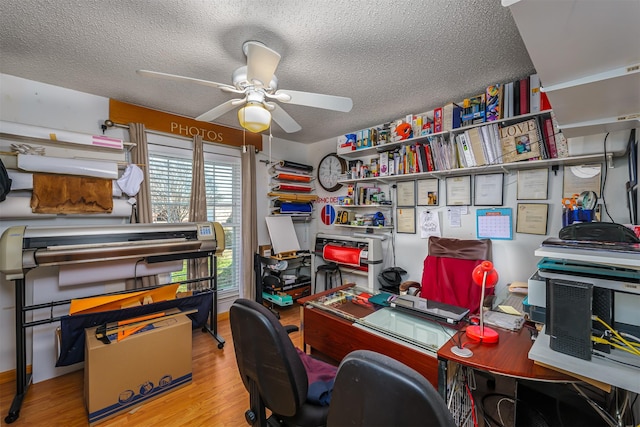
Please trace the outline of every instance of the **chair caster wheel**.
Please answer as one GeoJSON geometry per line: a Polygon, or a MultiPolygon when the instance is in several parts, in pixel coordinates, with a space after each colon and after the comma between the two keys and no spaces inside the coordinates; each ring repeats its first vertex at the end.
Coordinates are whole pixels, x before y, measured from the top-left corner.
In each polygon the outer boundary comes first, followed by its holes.
{"type": "Polygon", "coordinates": [[[249,425],[253,425],[256,423],[257,419],[256,414],[251,410],[247,410],[245,413],[245,418],[247,422],[249,425]]]}
{"type": "Polygon", "coordinates": [[[10,424],[16,421],[19,417],[19,413],[11,413],[7,415],[4,420],[7,424],[10,424]]]}
{"type": "Polygon", "coordinates": [[[224,345],[223,343],[219,343],[217,347],[219,348],[217,349],[223,349],[224,345]]]}

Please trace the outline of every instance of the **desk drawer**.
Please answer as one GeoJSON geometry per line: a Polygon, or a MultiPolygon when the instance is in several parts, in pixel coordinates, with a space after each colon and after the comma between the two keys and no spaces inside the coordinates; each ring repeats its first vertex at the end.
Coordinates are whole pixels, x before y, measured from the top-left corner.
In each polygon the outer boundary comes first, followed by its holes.
{"type": "Polygon", "coordinates": [[[303,330],[304,343],[324,355],[336,361],[340,361],[350,352],[361,349],[369,350],[384,354],[406,364],[420,373],[426,378],[437,388],[438,366],[436,356],[416,350],[388,339],[383,336],[353,326],[350,322],[316,308],[304,307],[303,330]]]}

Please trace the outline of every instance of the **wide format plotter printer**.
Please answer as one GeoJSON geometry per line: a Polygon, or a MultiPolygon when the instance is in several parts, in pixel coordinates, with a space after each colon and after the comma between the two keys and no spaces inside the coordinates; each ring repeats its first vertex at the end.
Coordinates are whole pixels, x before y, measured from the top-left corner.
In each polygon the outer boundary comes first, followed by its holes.
{"type": "MultiPolygon", "coordinates": [[[[377,236],[371,237],[360,237],[335,234],[317,233],[315,241],[314,250],[315,255],[322,258],[326,262],[334,262],[340,266],[345,271],[367,276],[367,287],[372,290],[379,289],[379,284],[377,278],[383,267],[383,260],[381,240],[377,236]]],[[[315,271],[315,260],[312,264],[315,271]]]]}

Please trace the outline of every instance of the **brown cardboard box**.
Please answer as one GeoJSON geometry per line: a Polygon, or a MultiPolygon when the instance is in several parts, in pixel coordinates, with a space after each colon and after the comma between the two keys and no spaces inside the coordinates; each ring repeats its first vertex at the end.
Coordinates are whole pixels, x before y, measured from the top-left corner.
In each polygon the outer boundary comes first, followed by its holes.
{"type": "Polygon", "coordinates": [[[272,255],[272,249],[271,245],[259,245],[258,249],[258,253],[262,256],[264,257],[268,257],[272,255]]]}
{"type": "Polygon", "coordinates": [[[175,317],[156,321],[143,330],[120,341],[112,340],[111,344],[105,344],[97,339],[95,335],[96,328],[86,329],[84,384],[85,404],[87,408],[90,425],[103,421],[124,411],[128,411],[139,405],[190,383],[192,379],[192,322],[185,314],[175,317]]]}

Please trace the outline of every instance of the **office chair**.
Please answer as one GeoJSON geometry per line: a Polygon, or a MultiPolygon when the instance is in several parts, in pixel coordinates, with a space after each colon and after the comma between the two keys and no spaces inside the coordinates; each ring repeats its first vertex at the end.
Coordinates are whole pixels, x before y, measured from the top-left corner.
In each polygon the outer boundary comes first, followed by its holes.
{"type": "Polygon", "coordinates": [[[347,355],[339,366],[333,391],[327,422],[327,426],[455,426],[454,420],[444,401],[428,380],[411,368],[387,356],[367,350],[356,350],[347,355]]]}
{"type": "Polygon", "coordinates": [[[244,384],[250,395],[250,409],[245,412],[246,421],[251,425],[265,426],[270,425],[325,426],[329,406],[322,406],[310,402],[308,392],[309,388],[307,371],[301,357],[288,336],[289,331],[298,330],[295,326],[285,328],[267,308],[257,302],[246,299],[237,299],[230,308],[230,323],[238,368],[244,384]],[[265,408],[272,410],[272,415],[267,421],[265,408]]]}
{"type": "MultiPolygon", "coordinates": [[[[428,256],[425,258],[420,293],[421,297],[470,309],[470,313],[479,313],[482,288],[472,281],[472,270],[485,259],[491,261],[491,239],[473,239],[467,240],[430,236],[428,246],[428,256]]],[[[493,288],[490,288],[488,296],[493,294],[493,288]]]]}

